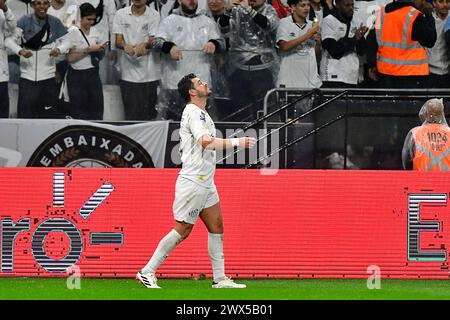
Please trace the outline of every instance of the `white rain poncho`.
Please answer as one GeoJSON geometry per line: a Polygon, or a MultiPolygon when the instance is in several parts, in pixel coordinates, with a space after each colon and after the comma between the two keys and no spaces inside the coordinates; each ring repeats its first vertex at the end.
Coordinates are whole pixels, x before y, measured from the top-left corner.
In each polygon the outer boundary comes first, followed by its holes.
{"type": "MultiPolygon", "coordinates": [[[[430,145],[430,148],[438,152],[446,150],[440,150],[445,148],[447,148],[447,142],[450,137],[450,129],[445,118],[443,99],[432,98],[426,101],[420,110],[418,116],[422,123],[421,125],[410,130],[405,139],[402,151],[402,161],[403,169],[409,170],[413,169],[413,161],[418,156],[418,152],[423,153],[431,158],[436,157],[431,152],[422,146],[417,144],[414,138],[414,133],[419,128],[430,125],[434,126],[439,125],[436,129],[432,129],[436,131],[431,133],[423,131],[424,133],[418,136],[423,144],[430,145]]],[[[443,170],[444,166],[439,163],[439,167],[443,170]]]]}
{"type": "Polygon", "coordinates": [[[264,29],[254,22],[253,17],[245,13],[243,8],[239,6],[233,8],[230,12],[230,28],[222,27],[221,32],[230,37],[230,60],[233,67],[241,69],[247,70],[246,63],[255,56],[260,56],[263,63],[259,68],[272,68],[276,69],[278,64],[278,56],[275,47],[276,33],[279,23],[279,18],[274,8],[269,5],[265,4],[256,10],[256,11],[266,17],[268,22],[268,27],[264,29]]]}
{"type": "Polygon", "coordinates": [[[199,12],[191,16],[180,15],[179,11],[176,11],[161,21],[155,37],[155,47],[162,47],[164,42],[173,42],[182,52],[182,59],[178,60],[171,59],[170,54],[163,55],[162,62],[162,75],[161,84],[164,89],[177,89],[178,81],[187,74],[194,73],[201,79],[211,85],[211,77],[210,72],[212,55],[204,54],[202,50],[210,40],[216,40],[220,45],[222,51],[225,47],[224,42],[221,38],[216,24],[214,20],[199,12]]]}

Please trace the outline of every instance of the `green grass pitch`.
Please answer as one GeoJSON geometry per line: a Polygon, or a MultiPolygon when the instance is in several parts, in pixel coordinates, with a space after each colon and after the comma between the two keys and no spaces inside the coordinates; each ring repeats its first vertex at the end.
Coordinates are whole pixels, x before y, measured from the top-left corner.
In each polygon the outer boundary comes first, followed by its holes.
{"type": "Polygon", "coordinates": [[[450,280],[403,280],[381,279],[381,289],[368,290],[365,279],[297,279],[293,280],[277,279],[242,279],[238,281],[247,284],[247,289],[211,289],[211,280],[175,279],[159,279],[158,283],[163,289],[148,289],[133,279],[100,279],[84,278],[80,279],[80,289],[67,289],[67,278],[0,278],[0,300],[135,300],[401,300],[429,300],[450,300],[450,280]]]}

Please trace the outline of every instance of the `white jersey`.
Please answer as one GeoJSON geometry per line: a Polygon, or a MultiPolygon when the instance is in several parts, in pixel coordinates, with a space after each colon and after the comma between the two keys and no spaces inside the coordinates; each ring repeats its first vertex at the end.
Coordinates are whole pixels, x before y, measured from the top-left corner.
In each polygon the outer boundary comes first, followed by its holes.
{"type": "MultiPolygon", "coordinates": [[[[281,61],[280,68],[277,80],[277,86],[283,85],[286,87],[313,88],[319,88],[322,84],[318,72],[315,50],[316,41],[312,39],[308,39],[298,46],[286,52],[284,51],[280,51],[281,61]]],[[[280,41],[291,41],[307,33],[313,26],[312,22],[308,21],[302,26],[297,25],[293,19],[293,15],[281,19],[277,32],[277,43],[280,41]]]]}
{"type": "Polygon", "coordinates": [[[70,27],[75,25],[76,23],[77,16],[78,10],[76,2],[76,0],[66,0],[61,8],[57,9],[56,9],[51,6],[49,8],[47,12],[47,14],[52,15],[58,18],[63,24],[66,28],[70,28],[70,27]]]}
{"type": "Polygon", "coordinates": [[[315,10],[315,15],[319,21],[318,21],[321,25],[321,23],[323,19],[323,9],[321,8],[320,10],[316,11],[315,10]]]}
{"type": "MultiPolygon", "coordinates": [[[[143,15],[139,16],[133,16],[130,5],[117,11],[114,21],[113,33],[122,35],[126,44],[134,45],[148,41],[149,37],[155,35],[159,24],[160,18],[158,12],[152,7],[145,7],[145,11],[143,15]]],[[[121,73],[121,79],[128,82],[141,83],[159,80],[161,76],[160,73],[160,60],[159,53],[152,50],[145,55],[139,57],[127,55],[125,52],[120,52],[119,58],[119,62],[121,73]]]]}
{"type": "MultiPolygon", "coordinates": [[[[71,44],[71,48],[75,50],[80,51],[87,48],[91,45],[97,44],[101,44],[100,35],[94,26],[90,28],[89,34],[84,34],[89,42],[89,45],[77,26],[72,26],[69,30],[68,38],[71,44]]],[[[76,70],[84,70],[89,69],[94,67],[92,64],[90,55],[86,55],[86,56],[77,61],[70,63],[71,67],[76,70]]]]}
{"type": "MultiPolygon", "coordinates": [[[[354,51],[348,53],[339,59],[335,59],[329,54],[327,50],[323,49],[322,52],[322,56],[320,64],[320,74],[322,81],[332,81],[343,82],[349,84],[357,84],[359,76],[359,59],[357,53],[354,51]]],[[[345,23],[340,22],[337,18],[330,14],[325,17],[322,23],[321,28],[322,42],[326,39],[330,38],[337,41],[346,35],[347,27],[345,23]]],[[[352,19],[348,36],[350,38],[354,37],[357,27],[354,20],[352,19]]]]}
{"type": "Polygon", "coordinates": [[[208,113],[194,104],[190,103],[186,105],[182,114],[180,126],[180,153],[182,164],[182,168],[179,175],[196,183],[205,187],[209,187],[214,184],[213,180],[216,164],[216,151],[204,149],[199,141],[202,136],[207,134],[212,137],[216,137],[216,131],[214,123],[208,113]]]}
{"type": "MultiPolygon", "coordinates": [[[[381,7],[391,1],[385,0],[358,0],[354,2],[354,9],[353,20],[356,26],[365,25],[369,30],[365,35],[366,38],[369,31],[374,28],[375,22],[381,7]]],[[[359,82],[362,82],[364,79],[364,66],[367,60],[366,56],[365,54],[359,57],[360,64],[359,73],[359,82]]]]}
{"type": "MultiPolygon", "coordinates": [[[[101,21],[95,25],[98,32],[99,32],[101,39],[101,43],[110,40],[111,42],[111,49],[114,50],[115,48],[115,38],[113,37],[110,38],[110,32],[113,28],[113,23],[116,12],[116,5],[114,0],[103,0],[103,15],[101,21]]],[[[94,6],[95,9],[100,4],[100,0],[77,0],[78,8],[82,4],[87,2],[94,6]]]]}

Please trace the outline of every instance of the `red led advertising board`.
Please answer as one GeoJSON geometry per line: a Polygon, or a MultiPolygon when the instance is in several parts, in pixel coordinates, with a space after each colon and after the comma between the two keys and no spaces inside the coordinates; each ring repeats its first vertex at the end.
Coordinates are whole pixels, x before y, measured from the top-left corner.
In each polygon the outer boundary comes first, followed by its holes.
{"type": "MultiPolygon", "coordinates": [[[[225,266],[227,275],[243,278],[366,278],[374,266],[380,269],[382,278],[449,278],[448,249],[450,242],[450,205],[448,200],[450,189],[450,174],[388,171],[290,170],[279,170],[274,174],[265,174],[259,170],[229,170],[217,170],[215,181],[220,196],[225,228],[224,239],[225,266]]],[[[1,168],[0,172],[1,276],[66,276],[69,269],[77,267],[81,275],[87,277],[134,277],[137,271],[146,264],[161,238],[173,228],[172,206],[178,169],[135,169],[1,168]]],[[[158,277],[196,277],[202,274],[212,276],[207,246],[207,231],[200,219],[190,236],[174,250],[158,270],[158,277]]]]}

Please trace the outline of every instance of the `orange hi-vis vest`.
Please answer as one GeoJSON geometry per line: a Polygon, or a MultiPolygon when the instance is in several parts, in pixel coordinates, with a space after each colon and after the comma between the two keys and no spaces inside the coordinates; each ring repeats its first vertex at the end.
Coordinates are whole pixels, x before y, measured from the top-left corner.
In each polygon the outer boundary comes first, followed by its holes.
{"type": "Polygon", "coordinates": [[[418,42],[411,40],[413,23],[418,15],[422,13],[410,5],[388,13],[385,12],[385,5],[380,9],[375,26],[375,31],[378,44],[377,61],[377,70],[383,74],[395,76],[414,76],[429,75],[429,67],[427,55],[425,50],[418,42]]]}
{"type": "Polygon", "coordinates": [[[415,143],[415,154],[413,160],[413,170],[426,171],[450,171],[450,128],[444,124],[427,124],[412,129],[412,137],[415,143]]]}

